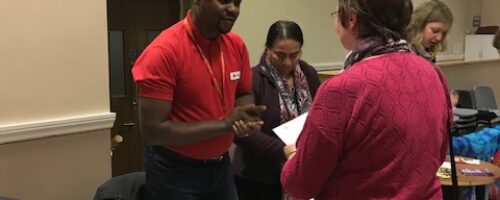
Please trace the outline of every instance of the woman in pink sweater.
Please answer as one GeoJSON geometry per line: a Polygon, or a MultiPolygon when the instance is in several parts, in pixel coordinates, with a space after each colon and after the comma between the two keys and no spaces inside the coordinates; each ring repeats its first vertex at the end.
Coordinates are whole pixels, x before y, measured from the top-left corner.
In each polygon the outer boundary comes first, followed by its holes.
{"type": "Polygon", "coordinates": [[[451,118],[451,109],[446,81],[441,72],[429,62],[411,52],[404,38],[406,29],[412,14],[412,0],[340,0],[336,18],[336,28],[342,44],[350,52],[346,59],[343,73],[326,81],[320,86],[297,144],[297,150],[286,163],[281,174],[281,181],[284,188],[291,196],[300,199],[390,199],[442,199],[440,183],[436,176],[436,171],[445,158],[447,147],[447,135],[451,118]]]}

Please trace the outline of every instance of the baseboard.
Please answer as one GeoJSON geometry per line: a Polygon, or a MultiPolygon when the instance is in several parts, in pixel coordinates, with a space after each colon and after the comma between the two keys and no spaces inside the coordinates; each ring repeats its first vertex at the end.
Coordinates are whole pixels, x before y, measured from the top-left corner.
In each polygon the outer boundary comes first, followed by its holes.
{"type": "Polygon", "coordinates": [[[115,113],[100,113],[98,114],[81,116],[46,120],[19,124],[14,124],[0,125],[0,144],[12,143],[59,136],[72,134],[106,129],[110,129],[113,125],[116,116],[115,113]]]}
{"type": "Polygon", "coordinates": [[[320,63],[312,64],[313,67],[318,71],[332,70],[337,69],[341,69],[343,67],[344,63],[342,62],[329,62],[327,63],[320,63]]]}
{"type": "Polygon", "coordinates": [[[438,54],[436,57],[436,61],[439,62],[455,61],[460,60],[464,60],[465,56],[462,54],[438,54]]]}
{"type": "MultiPolygon", "coordinates": [[[[344,64],[344,62],[329,62],[325,63],[316,63],[311,65],[318,71],[333,70],[342,68],[344,64]]],[[[439,62],[453,61],[462,60],[464,59],[464,55],[462,54],[438,54],[436,60],[439,62]]]]}

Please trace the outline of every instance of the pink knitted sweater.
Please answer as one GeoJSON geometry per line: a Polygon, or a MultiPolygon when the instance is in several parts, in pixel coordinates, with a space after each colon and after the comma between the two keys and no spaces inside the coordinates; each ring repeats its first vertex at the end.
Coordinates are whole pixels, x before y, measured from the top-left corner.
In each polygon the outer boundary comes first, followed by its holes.
{"type": "Polygon", "coordinates": [[[413,200],[424,199],[442,199],[441,186],[435,172],[444,160],[447,149],[447,122],[450,118],[451,109],[448,105],[446,80],[441,81],[437,72],[429,62],[412,53],[391,53],[356,63],[343,73],[324,82],[319,89],[297,144],[297,154],[285,163],[281,176],[282,185],[288,193],[299,199],[315,198],[316,200],[329,199],[351,200],[356,199],[409,199],[413,200]]]}

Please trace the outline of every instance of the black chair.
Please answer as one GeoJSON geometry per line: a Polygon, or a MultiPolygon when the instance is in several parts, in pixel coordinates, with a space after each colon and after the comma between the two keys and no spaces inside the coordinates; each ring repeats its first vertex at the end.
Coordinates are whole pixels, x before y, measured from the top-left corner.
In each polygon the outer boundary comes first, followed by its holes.
{"type": "Polygon", "coordinates": [[[476,107],[474,91],[468,90],[458,89],[454,89],[452,92],[458,95],[459,98],[456,107],[459,108],[464,108],[475,109],[476,107]]]}
{"type": "Polygon", "coordinates": [[[94,200],[145,200],[145,172],[135,172],[111,178],[100,186],[98,188],[94,197],[94,200]]]}
{"type": "Polygon", "coordinates": [[[475,98],[476,100],[476,105],[479,110],[495,110],[499,108],[497,108],[495,96],[493,90],[488,86],[476,86],[474,87],[474,91],[476,94],[475,98]]]}
{"type": "Polygon", "coordinates": [[[490,87],[486,86],[475,86],[474,89],[476,105],[476,108],[481,112],[481,116],[480,119],[481,123],[487,124],[490,127],[499,122],[500,122],[500,118],[497,118],[500,116],[500,112],[496,104],[496,100],[493,91],[490,87]]]}
{"type": "Polygon", "coordinates": [[[453,109],[454,117],[454,121],[452,129],[452,133],[455,135],[462,135],[477,131],[477,117],[478,111],[473,109],[459,108],[455,108],[453,109]]]}
{"type": "Polygon", "coordinates": [[[18,199],[14,199],[9,197],[0,196],[0,200],[16,200],[18,199]]]}

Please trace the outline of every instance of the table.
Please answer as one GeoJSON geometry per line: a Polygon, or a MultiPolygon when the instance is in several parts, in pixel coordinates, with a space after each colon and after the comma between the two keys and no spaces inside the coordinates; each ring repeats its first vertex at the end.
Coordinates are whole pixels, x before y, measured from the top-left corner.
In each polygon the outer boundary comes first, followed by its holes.
{"type": "MultiPolygon", "coordinates": [[[[476,187],[476,199],[480,200],[485,199],[485,192],[486,186],[494,182],[500,178],[500,168],[493,164],[485,161],[480,161],[480,165],[474,165],[462,163],[456,163],[457,177],[458,186],[463,187],[469,187],[473,186],[476,187]],[[483,169],[485,168],[492,172],[495,176],[466,176],[462,174],[459,170],[464,169],[464,168],[473,169],[483,169]]],[[[451,186],[452,182],[451,178],[443,178],[439,177],[440,182],[444,186],[451,186]]],[[[451,161],[448,156],[445,161],[451,161]]]]}

